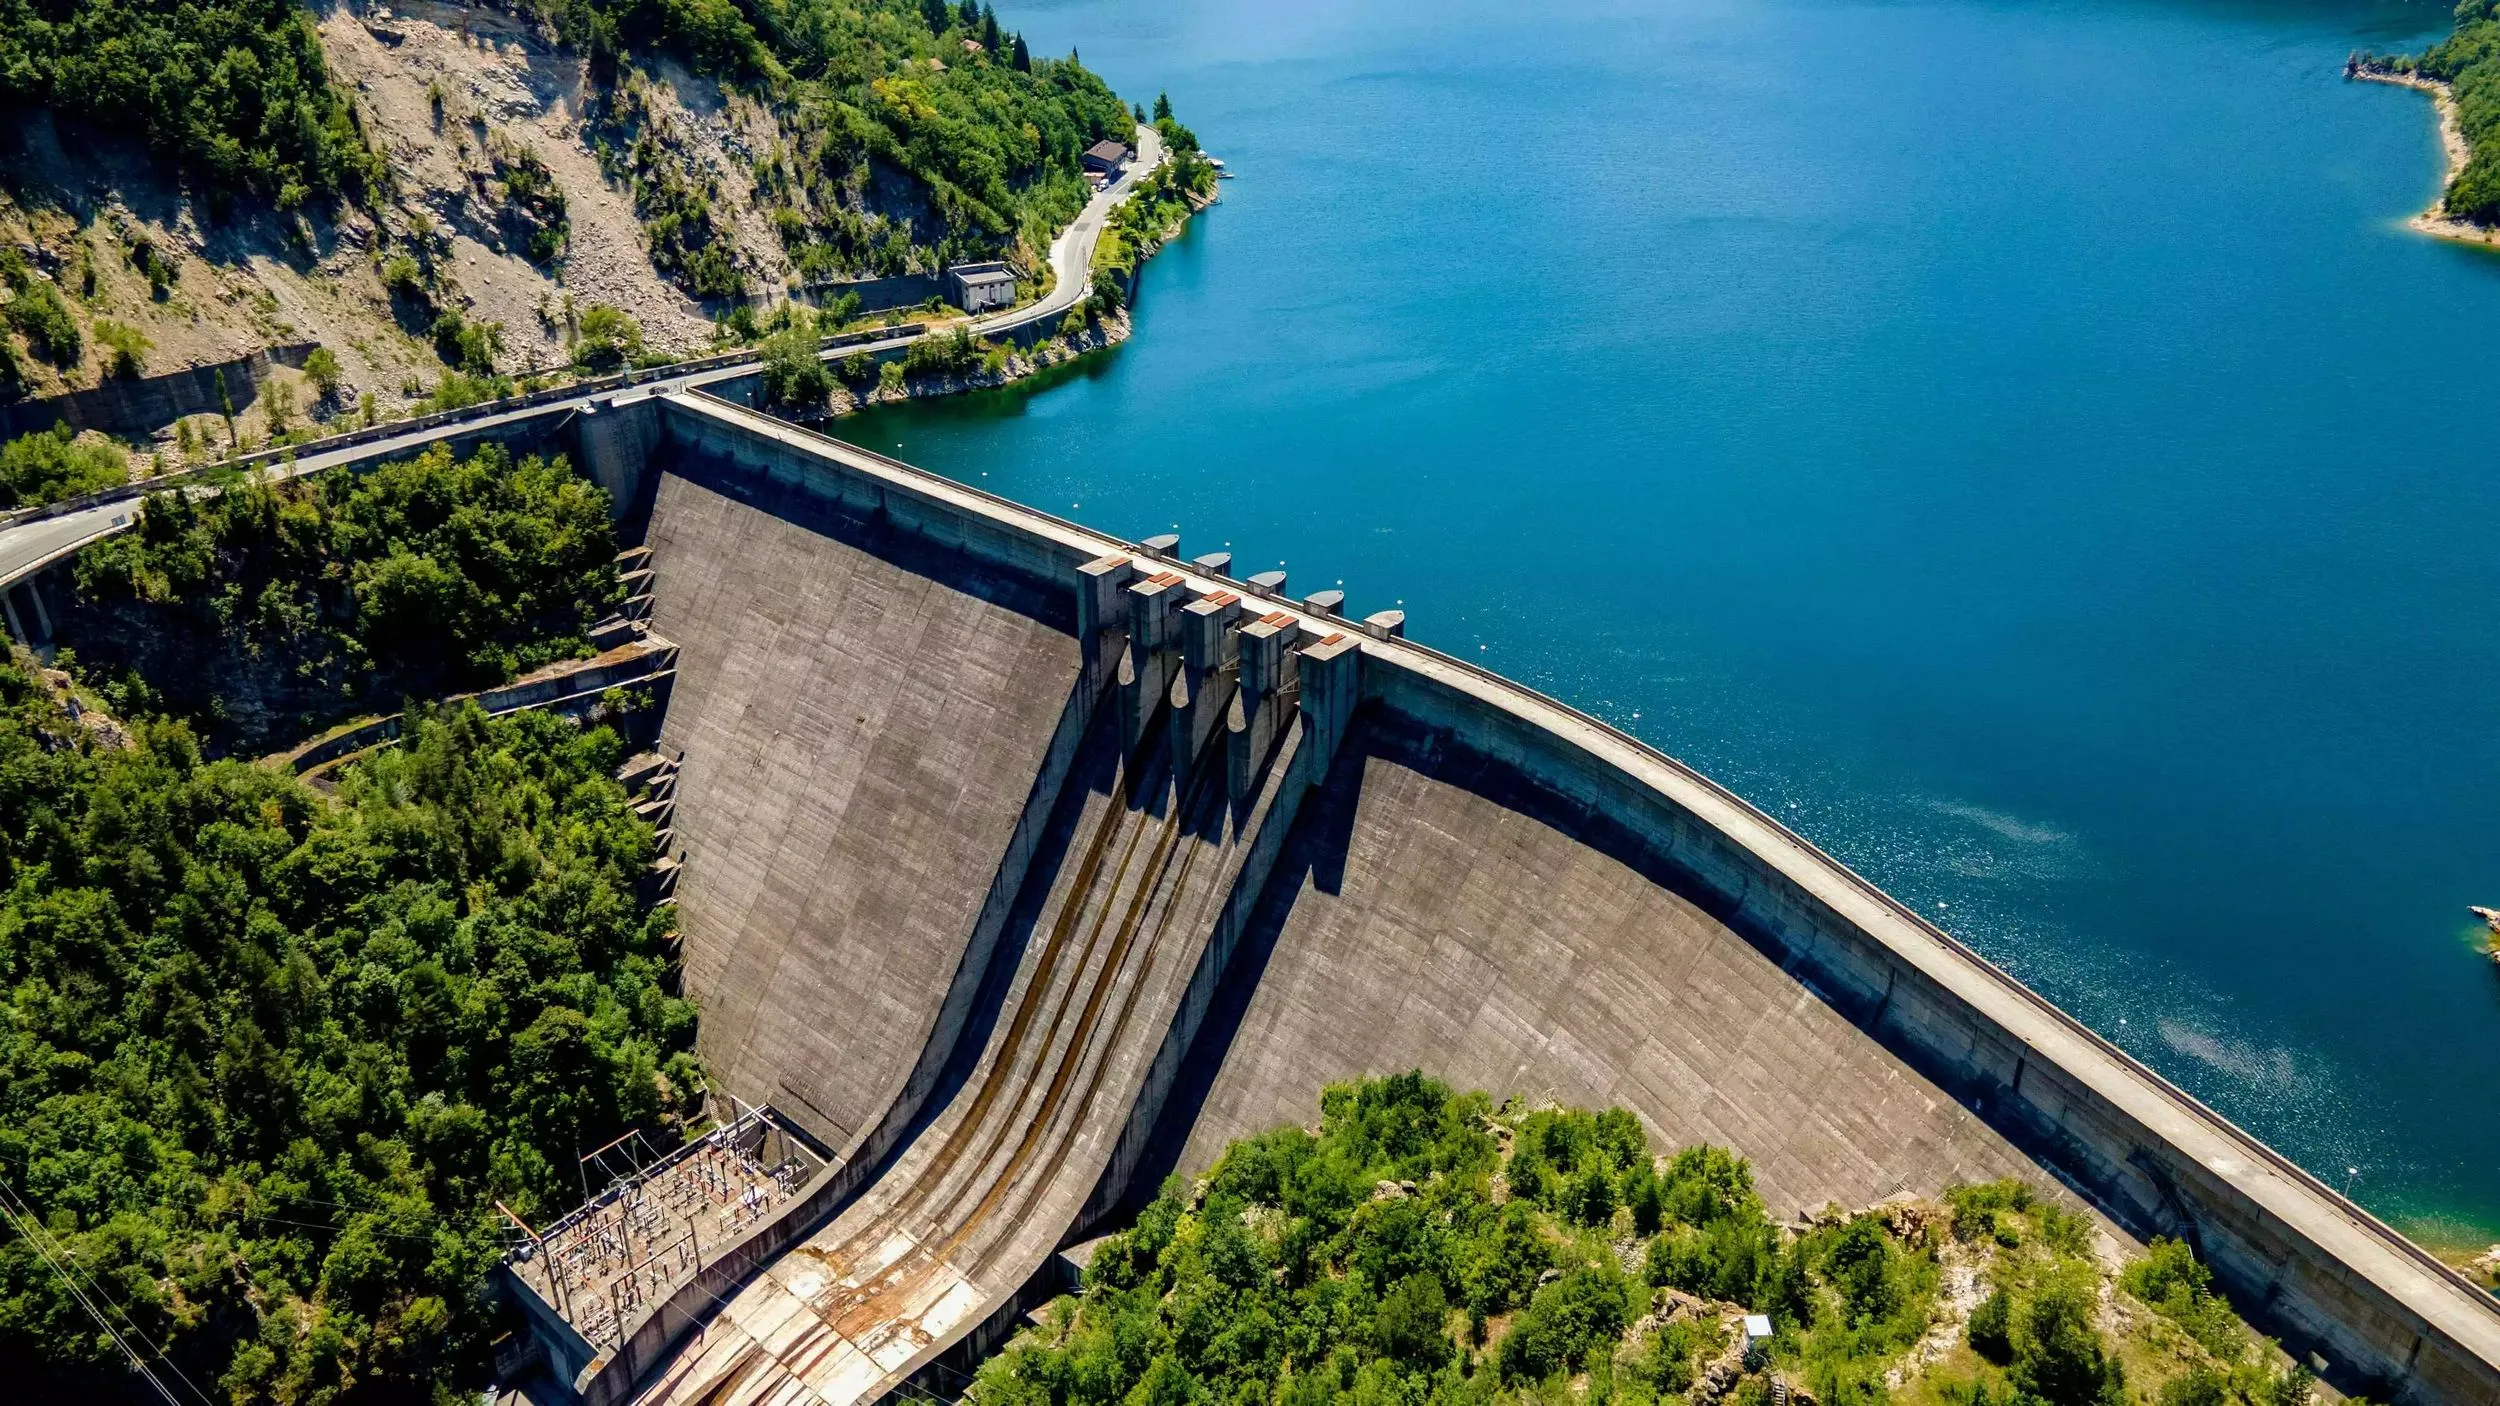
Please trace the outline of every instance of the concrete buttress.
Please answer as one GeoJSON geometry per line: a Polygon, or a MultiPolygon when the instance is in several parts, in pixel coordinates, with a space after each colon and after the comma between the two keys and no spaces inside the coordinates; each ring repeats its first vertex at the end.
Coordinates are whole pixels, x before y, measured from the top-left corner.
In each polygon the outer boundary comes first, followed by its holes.
{"type": "Polygon", "coordinates": [[[1282,722],[1292,716],[1296,657],[1291,647],[1302,631],[1297,618],[1278,610],[1242,626],[1238,632],[1239,685],[1228,722],[1228,791],[1236,801],[1249,795],[1280,733],[1282,722]]]}
{"type": "Polygon", "coordinates": [[[646,393],[629,393],[582,405],[574,424],[576,447],[583,471],[610,494],[612,517],[621,520],[634,516],[642,505],[651,480],[651,455],[664,438],[659,402],[646,393]]]}
{"type": "Polygon", "coordinates": [[[1178,743],[1192,760],[1202,756],[1210,741],[1223,735],[1238,674],[1237,623],[1242,612],[1241,598],[1230,590],[1215,590],[1182,607],[1177,620],[1181,667],[1173,692],[1178,743]]]}
{"type": "Polygon", "coordinates": [[[1184,591],[1184,577],[1169,570],[1130,584],[1124,593],[1129,617],[1128,660],[1120,675],[1124,746],[1132,753],[1141,745],[1149,725],[1166,704],[1180,660],[1174,622],[1184,591]]]}

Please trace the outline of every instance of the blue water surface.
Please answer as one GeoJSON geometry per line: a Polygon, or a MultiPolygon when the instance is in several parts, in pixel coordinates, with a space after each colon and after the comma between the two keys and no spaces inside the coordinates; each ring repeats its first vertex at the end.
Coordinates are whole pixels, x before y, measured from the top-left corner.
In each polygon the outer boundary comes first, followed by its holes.
{"type": "Polygon", "coordinates": [[[1233,546],[1244,571],[1286,564],[1298,590],[1343,583],[1357,612],[1403,603],[1415,631],[1623,725],[1735,786],[2222,1110],[2427,1239],[2459,1241],[2500,1230],[2500,984],[2472,947],[2468,903],[2500,904],[2500,641],[2493,331],[2500,328],[2500,259],[2403,230],[2437,188],[2439,151],[2422,96],[2339,79],[2349,49],[2418,47],[2445,29],[2436,4],[1715,0],[1538,7],[1453,0],[1245,5],[1214,0],[1017,3],[1003,19],[1144,99],[1160,90],[1241,178],[1145,275],[1135,339],[1078,371],[1011,391],[875,413],[841,434],[1130,537],[1181,526],[1191,552],[1233,546]]]}

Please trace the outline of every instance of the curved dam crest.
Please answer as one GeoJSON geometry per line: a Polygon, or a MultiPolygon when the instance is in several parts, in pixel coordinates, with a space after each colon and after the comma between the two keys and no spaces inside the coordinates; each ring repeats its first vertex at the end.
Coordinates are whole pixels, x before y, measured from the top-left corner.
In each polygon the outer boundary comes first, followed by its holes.
{"type": "Polygon", "coordinates": [[[1587,715],[1404,638],[1402,615],[1347,619],[1334,592],[1294,601],[1278,579],[1233,580],[1225,555],[1183,559],[1176,538],[1129,545],[704,394],[662,386],[428,428],[361,449],[352,466],[480,436],[571,450],[649,547],[654,622],[680,649],[664,719],[686,986],[703,1011],[698,1045],[722,1092],[796,1126],[828,1151],[821,1169],[587,1337],[516,1275],[506,1279],[559,1377],[584,1401],[875,1403],[983,1352],[1061,1283],[1058,1250],[1108,1224],[1172,1171],[1199,1171],[1229,1137],[1301,1118],[1324,1082],[1421,1065],[1464,1085],[1630,1107],[1665,1142],[1718,1141],[1749,1158],[1776,1213],[2012,1174],[2058,1183],[2126,1236],[2186,1239],[2248,1315],[2347,1389],[2424,1404],[2500,1401],[2500,1307],[2468,1281],[1716,783],[1587,715]]]}
{"type": "Polygon", "coordinates": [[[1199,1171],[1230,1137],[1301,1118],[1325,1081],[1421,1064],[1463,1084],[1631,1107],[1666,1141],[1721,1141],[1754,1161],[1768,1202],[1783,1211],[2015,1173],[2062,1184],[2127,1235],[2187,1238],[2257,1321],[2355,1387],[2427,1402],[2500,1400],[2500,1312],[2465,1280],[1725,790],[1593,719],[1401,638],[1402,628],[1233,580],[1220,556],[1188,561],[1175,540],[1129,545],[705,396],[614,407],[649,423],[583,441],[594,472],[647,501],[662,625],[686,649],[664,737],[682,748],[688,980],[705,1008],[704,1051],[739,1098],[774,1103],[845,1155],[758,1237],[752,1254],[650,1312],[639,1335],[586,1359],[577,1380],[591,1400],[870,1402],[943,1360],[966,1361],[1050,1289],[1049,1251],[1093,1231],[1172,1171],[1199,1171]]]}

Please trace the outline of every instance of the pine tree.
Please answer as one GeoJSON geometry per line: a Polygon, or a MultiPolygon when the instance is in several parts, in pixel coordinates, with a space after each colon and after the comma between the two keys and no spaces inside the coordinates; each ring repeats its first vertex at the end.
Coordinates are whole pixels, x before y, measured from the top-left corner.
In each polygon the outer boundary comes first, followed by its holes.
{"type": "Polygon", "coordinates": [[[1170,120],[1173,116],[1173,110],[1167,93],[1159,93],[1153,111],[1154,120],[1159,121],[1170,120]]]}
{"type": "Polygon", "coordinates": [[[1015,69],[1022,72],[1030,72],[1032,67],[1030,53],[1025,40],[1020,33],[1012,37],[1012,62],[1015,69]]]}

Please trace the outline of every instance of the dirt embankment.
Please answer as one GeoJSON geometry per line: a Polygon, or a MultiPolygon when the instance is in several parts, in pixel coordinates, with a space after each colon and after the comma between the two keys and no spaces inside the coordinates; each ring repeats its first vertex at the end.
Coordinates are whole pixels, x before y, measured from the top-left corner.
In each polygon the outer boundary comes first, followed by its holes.
{"type": "MultiPolygon", "coordinates": [[[[500,323],[511,367],[558,363],[565,357],[563,307],[568,294],[577,309],[604,302],[633,315],[656,346],[693,348],[709,338],[710,318],[652,267],[629,190],[605,176],[584,138],[585,74],[581,56],[560,51],[533,27],[499,11],[404,0],[398,6],[330,10],[320,21],[324,47],[338,77],[373,115],[378,144],[404,184],[398,207],[387,215],[397,233],[429,245],[448,274],[452,300],[470,320],[500,323]],[[544,165],[563,197],[566,231],[561,256],[538,264],[515,244],[493,155],[498,142],[529,153],[544,165]]],[[[723,181],[732,207],[752,198],[752,186],[726,154],[723,136],[741,129],[752,107],[683,72],[664,72],[651,90],[685,135],[691,160],[723,181]]],[[[773,251],[742,247],[741,253],[760,263],[773,251]]]]}

